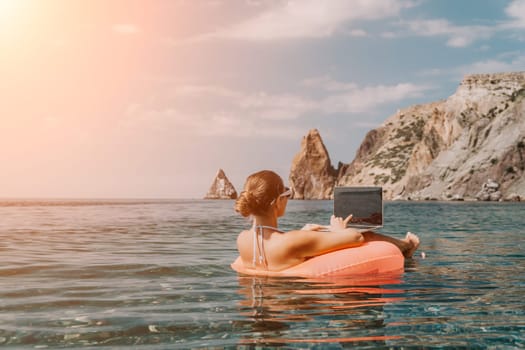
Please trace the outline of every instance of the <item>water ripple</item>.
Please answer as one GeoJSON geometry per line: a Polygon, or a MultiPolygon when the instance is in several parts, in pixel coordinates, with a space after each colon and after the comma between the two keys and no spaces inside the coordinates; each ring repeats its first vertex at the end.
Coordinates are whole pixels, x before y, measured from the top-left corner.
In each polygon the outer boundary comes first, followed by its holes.
{"type": "MultiPolygon", "coordinates": [[[[522,243],[523,205],[419,203],[387,203],[385,209],[387,224],[382,231],[400,237],[407,230],[419,232],[426,257],[407,261],[403,275],[332,279],[264,278],[238,276],[228,265],[236,257],[235,240],[237,232],[250,224],[233,213],[231,201],[79,201],[0,201],[0,346],[19,348],[129,348],[157,349],[282,347],[289,348],[525,348],[525,312],[522,299],[525,276],[525,251],[522,243]]],[[[331,212],[331,201],[292,201],[282,225],[288,229],[306,222],[325,222],[331,212]]]]}

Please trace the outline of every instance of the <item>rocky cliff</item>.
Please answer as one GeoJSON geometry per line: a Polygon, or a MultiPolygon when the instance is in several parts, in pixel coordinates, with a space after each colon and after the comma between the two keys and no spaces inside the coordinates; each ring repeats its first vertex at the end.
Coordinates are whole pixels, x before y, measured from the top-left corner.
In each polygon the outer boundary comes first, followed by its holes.
{"type": "Polygon", "coordinates": [[[289,178],[289,184],[294,190],[294,199],[326,199],[331,197],[337,176],[336,170],[332,167],[329,155],[317,129],[311,129],[307,135],[303,137],[300,151],[295,156],[292,163],[289,178]]]}
{"type": "Polygon", "coordinates": [[[525,168],[525,72],[513,73],[487,74],[470,75],[465,77],[454,94],[444,101],[414,106],[399,111],[380,126],[367,134],[352,163],[341,167],[335,183],[342,186],[359,185],[383,185],[385,199],[478,199],[516,197],[525,198],[525,179],[523,175],[525,168]],[[498,183],[499,196],[490,194],[481,198],[479,192],[491,182],[498,183]]]}
{"type": "Polygon", "coordinates": [[[525,198],[525,84],[525,72],[509,73],[469,75],[465,77],[454,94],[445,100],[411,107],[401,110],[389,118],[379,127],[369,132],[359,148],[353,161],[349,164],[339,163],[337,170],[332,167],[329,155],[317,130],[312,130],[302,140],[301,149],[292,162],[289,181],[295,192],[295,199],[332,199],[334,186],[356,186],[375,185],[384,187],[384,199],[414,199],[461,200],[465,199],[492,200],[508,199],[517,200],[525,198]]]}
{"type": "Polygon", "coordinates": [[[228,179],[222,169],[219,169],[210,188],[208,192],[204,198],[207,199],[237,199],[237,193],[234,187],[228,179]]]}

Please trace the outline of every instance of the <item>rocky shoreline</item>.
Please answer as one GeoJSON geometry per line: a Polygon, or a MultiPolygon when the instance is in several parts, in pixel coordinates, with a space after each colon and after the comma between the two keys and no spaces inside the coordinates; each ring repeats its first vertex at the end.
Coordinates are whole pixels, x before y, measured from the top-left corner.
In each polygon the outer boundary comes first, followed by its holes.
{"type": "Polygon", "coordinates": [[[492,201],[509,200],[516,201],[525,198],[525,72],[469,75],[465,77],[454,94],[445,100],[426,104],[412,106],[399,111],[385,121],[382,125],[368,133],[359,148],[353,161],[349,164],[339,163],[337,168],[333,167],[325,147],[317,130],[311,130],[303,139],[300,150],[292,163],[289,180],[291,185],[297,192],[296,199],[332,199],[334,186],[383,186],[385,200],[469,200],[492,201]]]}
{"type": "MultiPolygon", "coordinates": [[[[294,192],[294,199],[333,199],[334,186],[382,186],[384,200],[494,201],[520,201],[525,199],[525,72],[478,74],[465,76],[454,94],[445,100],[413,106],[398,111],[377,128],[369,131],[362,142],[352,162],[348,164],[340,162],[335,169],[318,130],[312,129],[303,137],[300,149],[293,159],[290,170],[289,183],[294,192]]],[[[236,198],[237,193],[221,169],[205,198],[236,198]]]]}

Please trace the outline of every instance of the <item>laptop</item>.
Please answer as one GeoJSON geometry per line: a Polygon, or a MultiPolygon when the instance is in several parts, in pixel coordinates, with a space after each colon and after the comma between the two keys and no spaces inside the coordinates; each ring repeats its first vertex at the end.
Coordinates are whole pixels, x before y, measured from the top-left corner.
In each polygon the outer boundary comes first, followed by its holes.
{"type": "Polygon", "coordinates": [[[379,228],[383,226],[383,208],[382,187],[334,187],[334,216],[345,218],[352,213],[353,217],[347,226],[361,230],[369,230],[379,228]]]}

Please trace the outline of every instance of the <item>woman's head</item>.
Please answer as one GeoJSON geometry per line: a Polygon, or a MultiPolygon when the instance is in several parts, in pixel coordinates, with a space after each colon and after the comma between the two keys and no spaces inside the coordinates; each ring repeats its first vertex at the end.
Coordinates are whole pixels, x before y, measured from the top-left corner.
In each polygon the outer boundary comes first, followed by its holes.
{"type": "Polygon", "coordinates": [[[282,193],[285,192],[285,187],[281,178],[275,172],[267,170],[263,170],[248,176],[243,189],[238,198],[235,204],[235,210],[245,217],[252,215],[263,215],[267,214],[282,193]]]}

